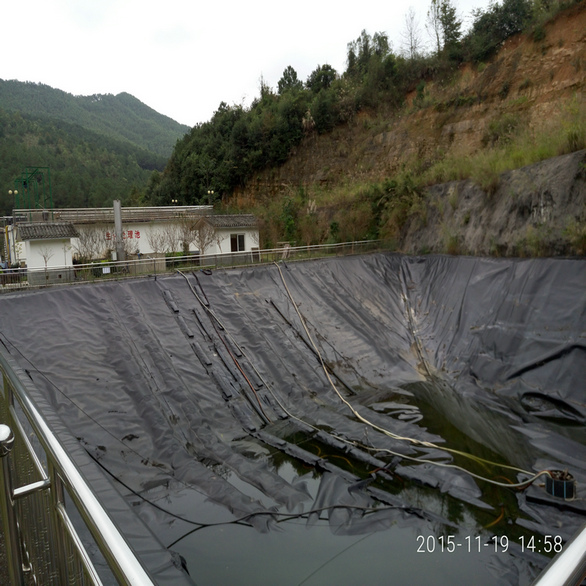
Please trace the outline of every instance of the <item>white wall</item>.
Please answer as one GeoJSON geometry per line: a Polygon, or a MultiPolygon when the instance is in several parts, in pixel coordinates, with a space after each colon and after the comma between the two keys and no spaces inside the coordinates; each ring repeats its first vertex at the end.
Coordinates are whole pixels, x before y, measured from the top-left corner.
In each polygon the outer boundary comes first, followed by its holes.
{"type": "MultiPolygon", "coordinates": [[[[127,223],[123,224],[123,236],[127,251],[134,254],[139,253],[143,255],[153,254],[156,240],[165,241],[173,227],[178,228],[177,222],[169,221],[159,221],[157,222],[147,222],[127,223]]],[[[213,242],[206,247],[204,255],[231,252],[231,245],[230,238],[231,234],[245,234],[245,251],[249,251],[253,248],[258,248],[259,244],[258,228],[223,228],[217,230],[213,242]]],[[[100,252],[96,252],[95,258],[99,258],[105,255],[107,251],[115,249],[114,225],[99,224],[87,225],[80,224],[75,226],[79,233],[88,230],[98,232],[102,244],[100,252]]],[[[174,252],[182,252],[182,244],[180,236],[176,234],[174,252]]],[[[79,239],[72,239],[73,253],[81,250],[79,239]]],[[[194,251],[199,249],[197,241],[190,244],[190,250],[194,251]]],[[[157,252],[169,252],[167,242],[157,252]]]]}
{"type": "Polygon", "coordinates": [[[45,256],[47,261],[46,268],[72,266],[72,249],[70,239],[66,239],[52,240],[39,240],[25,241],[24,245],[26,261],[28,269],[45,269],[45,256]]]}
{"type": "MultiPolygon", "coordinates": [[[[80,239],[73,238],[62,240],[47,240],[20,242],[15,242],[19,261],[25,263],[30,268],[45,268],[45,262],[42,253],[48,250],[48,256],[47,267],[64,266],[72,266],[72,256],[78,256],[81,250],[80,239]]],[[[159,221],[155,222],[140,222],[123,224],[124,239],[128,252],[134,254],[148,255],[154,253],[153,244],[158,239],[163,240],[173,226],[178,226],[172,221],[159,221]]],[[[244,234],[244,251],[248,252],[259,247],[259,233],[257,228],[219,228],[216,232],[213,242],[206,247],[204,255],[231,253],[231,242],[230,238],[232,234],[244,234]]],[[[80,224],[75,226],[78,232],[91,231],[96,241],[94,248],[93,259],[103,258],[107,255],[109,250],[115,250],[114,228],[113,224],[80,224]]],[[[175,252],[182,252],[181,238],[177,235],[176,239],[175,252]]],[[[190,245],[191,252],[199,249],[198,245],[196,241],[190,245]]],[[[166,243],[159,252],[167,252],[166,243]]]]}

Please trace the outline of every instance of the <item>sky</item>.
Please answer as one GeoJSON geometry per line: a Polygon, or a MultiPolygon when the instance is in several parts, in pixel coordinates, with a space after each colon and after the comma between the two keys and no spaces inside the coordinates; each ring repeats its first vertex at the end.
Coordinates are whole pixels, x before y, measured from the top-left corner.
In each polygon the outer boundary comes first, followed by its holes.
{"type": "MultiPolygon", "coordinates": [[[[286,5],[266,0],[214,0],[206,2],[182,0],[4,0],[0,7],[1,36],[0,79],[41,83],[78,95],[129,93],[158,112],[190,126],[209,120],[222,101],[230,105],[241,104],[246,107],[260,94],[260,80],[275,90],[285,68],[291,65],[303,82],[318,65],[329,64],[341,74],[346,68],[347,45],[365,30],[370,34],[385,31],[396,54],[404,48],[405,18],[410,5],[417,16],[422,42],[430,41],[425,29],[425,19],[431,0],[413,0],[405,2],[376,0],[357,1],[345,4],[331,0],[299,0],[286,5]]],[[[465,26],[470,24],[472,9],[486,9],[490,0],[452,0],[465,26]]]]}

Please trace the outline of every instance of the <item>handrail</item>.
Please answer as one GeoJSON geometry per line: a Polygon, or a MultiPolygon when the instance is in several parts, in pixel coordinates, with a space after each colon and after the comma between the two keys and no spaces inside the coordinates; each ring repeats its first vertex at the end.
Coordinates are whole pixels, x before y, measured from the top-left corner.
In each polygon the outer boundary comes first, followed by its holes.
{"type": "Polygon", "coordinates": [[[278,247],[235,252],[220,252],[207,254],[193,253],[183,256],[156,257],[150,256],[155,253],[142,254],[140,259],[130,259],[123,261],[98,261],[80,264],[66,265],[53,265],[46,268],[40,267],[21,269],[5,269],[7,274],[25,271],[29,273],[36,273],[40,274],[53,271],[57,271],[91,269],[107,267],[124,267],[151,263],[155,260],[180,262],[198,257],[202,265],[212,264],[219,264],[225,266],[223,260],[257,258],[259,264],[265,263],[273,263],[275,255],[279,255],[285,260],[295,260],[296,255],[308,253],[331,252],[349,249],[360,252],[369,247],[386,247],[387,241],[383,240],[362,240],[356,241],[328,244],[293,246],[286,245],[278,247]]]}
{"type": "Polygon", "coordinates": [[[152,253],[142,254],[140,258],[121,261],[99,261],[81,264],[12,269],[7,269],[0,272],[0,293],[11,291],[15,289],[69,284],[102,281],[110,278],[119,279],[149,274],[154,275],[173,271],[176,266],[189,264],[194,267],[216,269],[248,265],[260,265],[282,260],[289,262],[310,258],[315,259],[335,254],[350,255],[392,248],[392,241],[380,240],[364,240],[360,241],[315,245],[292,246],[285,244],[269,249],[254,248],[246,251],[203,254],[196,252],[183,256],[167,256],[163,253],[152,253]]]}
{"type": "MultiPolygon", "coordinates": [[[[8,360],[0,349],[0,368],[12,386],[13,392],[46,454],[48,462],[54,468],[94,539],[115,577],[125,586],[147,586],[155,584],[141,564],[133,551],[78,470],[75,464],[51,430],[8,360]]],[[[61,510],[56,514],[62,514],[61,510]]]]}
{"type": "Polygon", "coordinates": [[[564,546],[562,551],[554,557],[548,565],[532,584],[532,586],[578,586],[586,577],[586,525],[584,525],[564,546]]]}

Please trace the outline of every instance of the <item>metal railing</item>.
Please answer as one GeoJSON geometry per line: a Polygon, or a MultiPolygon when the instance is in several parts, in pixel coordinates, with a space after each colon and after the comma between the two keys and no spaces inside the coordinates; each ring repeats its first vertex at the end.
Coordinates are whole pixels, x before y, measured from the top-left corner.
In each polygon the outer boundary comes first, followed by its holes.
{"type": "Polygon", "coordinates": [[[532,584],[532,586],[579,586],[586,578],[586,525],[584,525],[564,546],[562,551],[555,556],[545,569],[532,584]]]}
{"type": "Polygon", "coordinates": [[[10,269],[0,274],[0,293],[19,288],[45,286],[66,283],[82,283],[134,277],[147,274],[156,275],[181,269],[214,269],[271,263],[282,260],[292,261],[323,258],[330,256],[343,256],[376,251],[390,248],[392,243],[380,240],[368,240],[333,244],[301,246],[292,246],[286,245],[268,249],[255,249],[244,252],[231,252],[202,255],[198,253],[181,256],[168,256],[164,254],[145,254],[136,259],[123,261],[104,261],[68,266],[28,269],[10,269]]]}
{"type": "Polygon", "coordinates": [[[7,567],[10,585],[21,586],[32,583],[45,586],[78,585],[96,586],[110,584],[148,586],[154,583],[89,486],[74,463],[41,414],[4,353],[0,350],[0,370],[2,374],[2,389],[0,395],[0,505],[7,556],[7,567]]]}

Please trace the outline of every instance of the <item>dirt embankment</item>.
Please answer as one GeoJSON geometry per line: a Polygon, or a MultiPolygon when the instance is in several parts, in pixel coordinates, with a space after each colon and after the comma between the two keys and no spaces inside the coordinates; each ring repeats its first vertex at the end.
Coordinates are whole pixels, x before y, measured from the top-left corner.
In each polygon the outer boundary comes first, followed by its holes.
{"type": "MultiPolygon", "coordinates": [[[[339,127],[326,136],[308,136],[283,166],[260,173],[235,195],[233,203],[240,207],[250,208],[260,201],[286,194],[301,186],[310,191],[317,189],[336,191],[336,186],[382,181],[414,161],[423,169],[446,157],[468,157],[490,146],[499,128],[513,120],[518,129],[538,129],[562,119],[565,110],[583,102],[586,77],[586,7],[581,3],[544,26],[542,34],[520,35],[507,41],[492,62],[477,67],[463,66],[450,84],[427,83],[423,98],[409,95],[404,110],[386,117],[362,112],[347,126],[339,127]]],[[[467,252],[479,254],[567,254],[580,252],[561,243],[561,233],[584,230],[586,220],[584,182],[584,154],[567,158],[562,157],[502,175],[497,193],[487,194],[470,182],[452,183],[430,187],[426,225],[411,224],[398,243],[404,251],[415,252],[422,250],[467,252]]]]}

